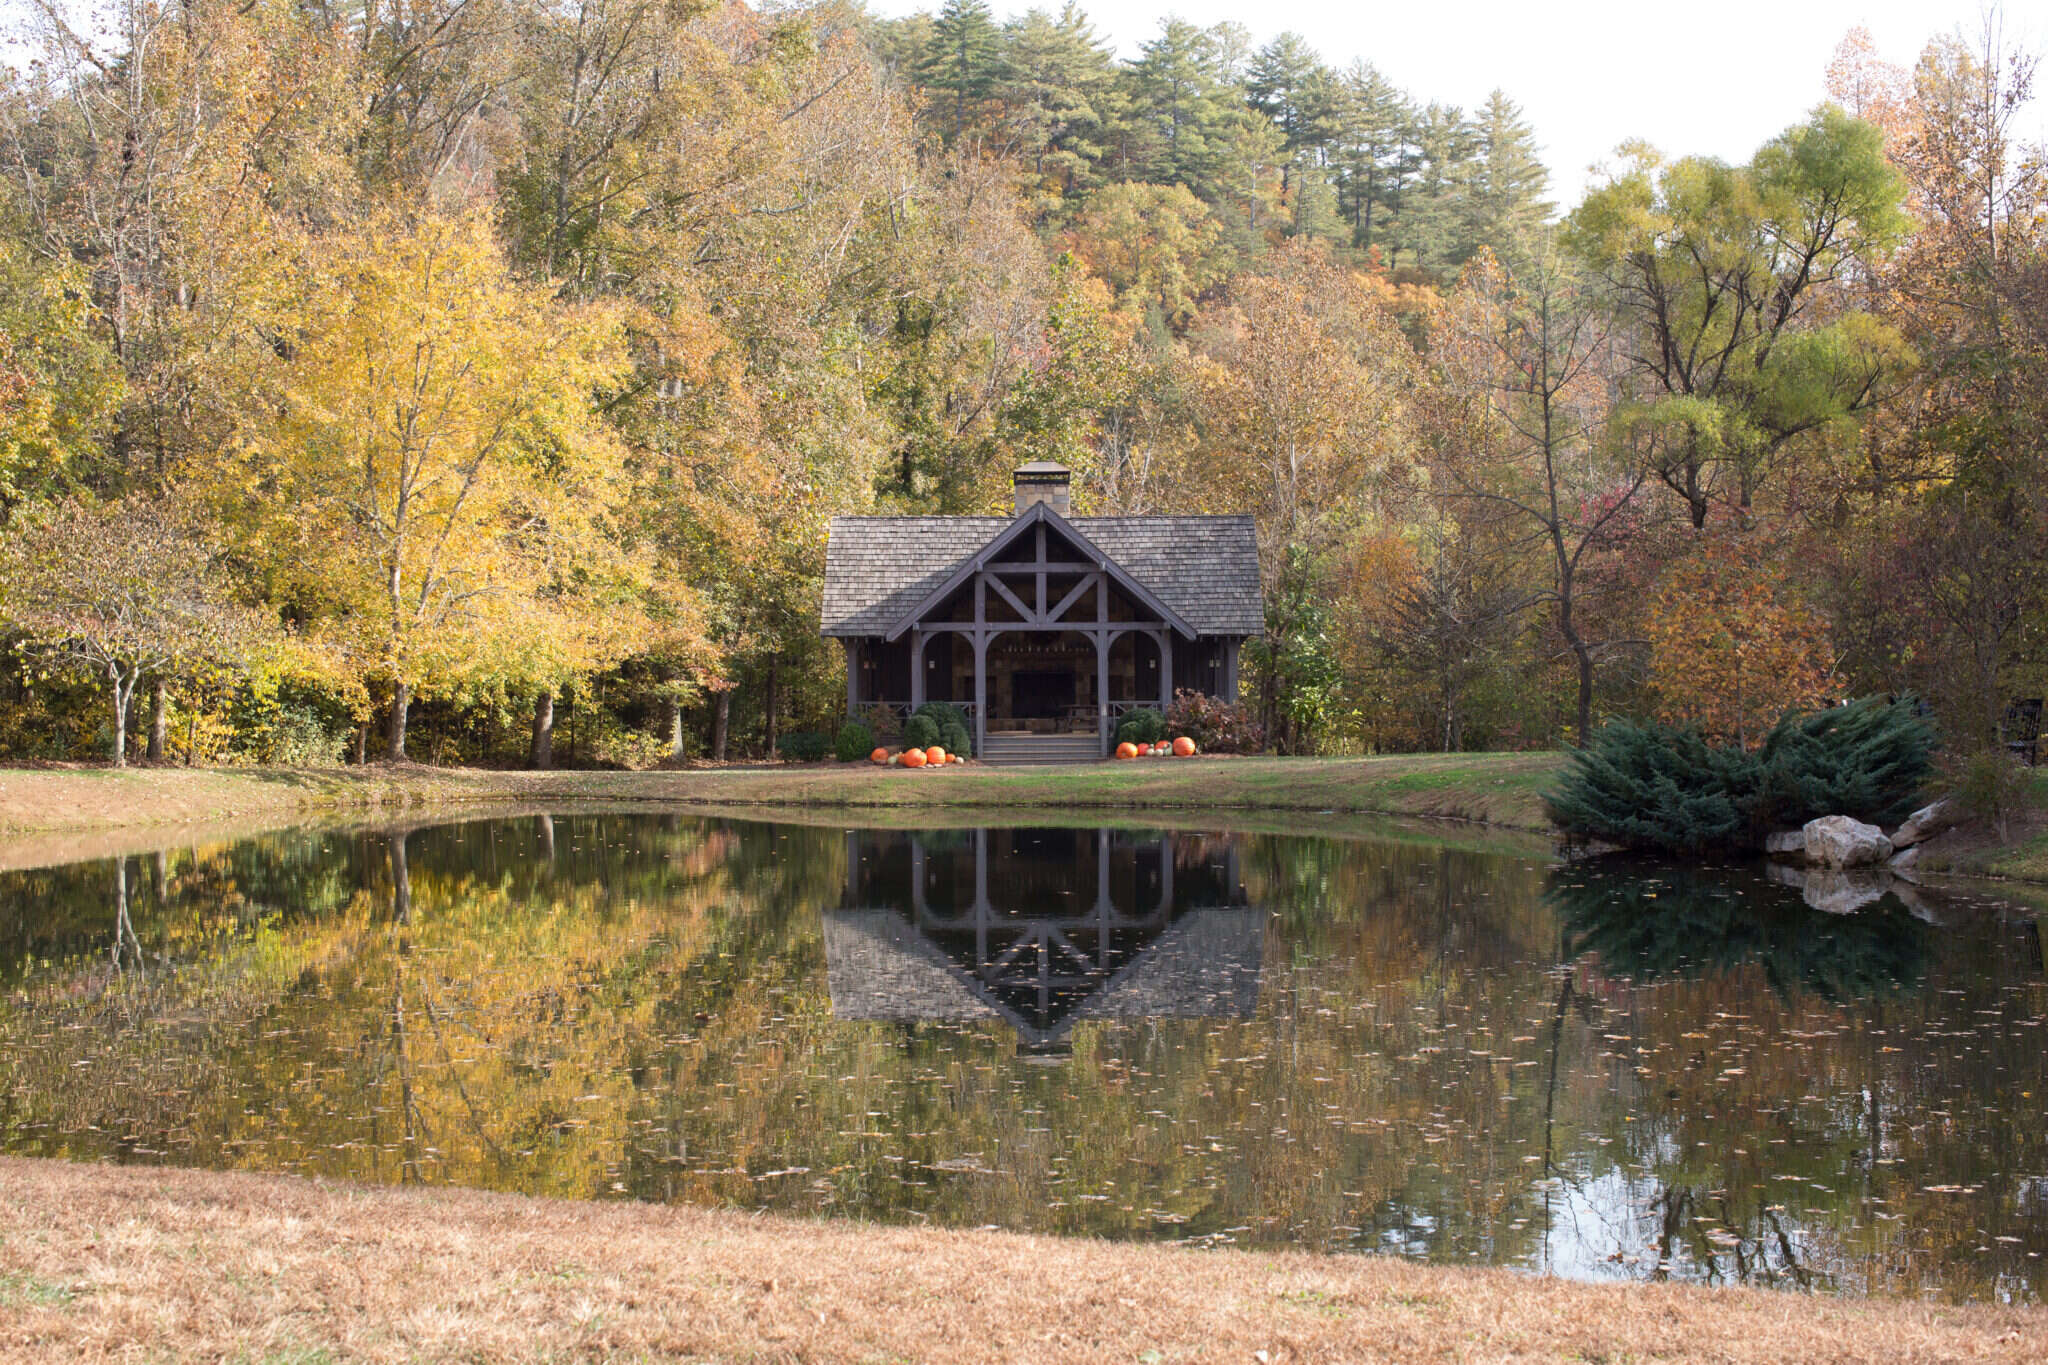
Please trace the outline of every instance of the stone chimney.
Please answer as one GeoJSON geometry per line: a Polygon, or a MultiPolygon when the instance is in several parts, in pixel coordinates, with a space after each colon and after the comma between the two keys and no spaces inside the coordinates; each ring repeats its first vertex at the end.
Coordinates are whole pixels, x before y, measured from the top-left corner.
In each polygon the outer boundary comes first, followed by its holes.
{"type": "Polygon", "coordinates": [[[1016,515],[1021,515],[1036,503],[1049,503],[1053,511],[1064,517],[1070,515],[1070,470],[1064,466],[1048,461],[1034,461],[1017,468],[1013,477],[1016,515]]]}

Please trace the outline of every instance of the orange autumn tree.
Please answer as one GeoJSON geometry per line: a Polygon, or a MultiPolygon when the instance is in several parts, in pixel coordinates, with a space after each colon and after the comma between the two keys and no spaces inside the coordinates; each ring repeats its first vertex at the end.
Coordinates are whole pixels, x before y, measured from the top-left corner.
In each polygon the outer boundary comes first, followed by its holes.
{"type": "Polygon", "coordinates": [[[1697,537],[1690,553],[1672,563],[1658,579],[1648,605],[1647,631],[1651,652],[1652,684],[1661,721],[1692,726],[1711,739],[1750,747],[1787,711],[1811,708],[1824,702],[1833,670],[1830,644],[1823,621],[1790,591],[1784,575],[1785,555],[1761,531],[1711,527],[1697,537]]]}

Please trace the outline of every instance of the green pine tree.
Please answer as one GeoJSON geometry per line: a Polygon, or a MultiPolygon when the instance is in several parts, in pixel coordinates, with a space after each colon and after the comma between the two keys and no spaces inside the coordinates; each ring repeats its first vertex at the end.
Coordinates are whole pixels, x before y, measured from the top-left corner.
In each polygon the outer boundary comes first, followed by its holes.
{"type": "Polygon", "coordinates": [[[929,44],[915,65],[916,81],[932,94],[941,111],[943,136],[948,145],[955,143],[977,121],[983,103],[992,98],[1003,73],[1003,39],[984,0],[946,0],[932,26],[929,44]]]}
{"type": "Polygon", "coordinates": [[[1125,68],[1123,83],[1129,95],[1129,117],[1124,140],[1124,177],[1155,183],[1179,183],[1214,203],[1221,191],[1219,177],[1232,128],[1244,104],[1233,79],[1230,35],[1171,18],[1162,23],[1160,34],[1143,45],[1138,59],[1125,68]]]}
{"type": "Polygon", "coordinates": [[[1471,247],[1487,246],[1504,260],[1520,259],[1528,244],[1556,209],[1542,198],[1550,177],[1538,154],[1534,134],[1518,107],[1500,89],[1492,92],[1472,124],[1476,143],[1468,190],[1468,236],[1471,247]]]}
{"type": "Polygon", "coordinates": [[[1340,82],[1301,36],[1285,32],[1255,54],[1247,69],[1246,94],[1250,106],[1273,122],[1283,136],[1283,151],[1291,158],[1299,158],[1304,151],[1319,165],[1335,139],[1340,82]]]}
{"type": "Polygon", "coordinates": [[[1417,266],[1443,275],[1468,259],[1476,247],[1470,235],[1470,192],[1478,139],[1472,125],[1457,107],[1432,102],[1419,113],[1412,136],[1418,164],[1406,194],[1397,241],[1417,266]]]}
{"type": "Polygon", "coordinates": [[[999,91],[1022,156],[1039,177],[1070,199],[1104,182],[1100,166],[1106,154],[1107,125],[1114,114],[1115,61],[1111,53],[1078,6],[1069,2],[1056,18],[1036,9],[1005,26],[1005,76],[999,91]]]}
{"type": "Polygon", "coordinates": [[[1417,160],[1411,139],[1416,113],[1407,96],[1371,66],[1356,62],[1341,78],[1342,99],[1338,106],[1335,157],[1339,183],[1339,208],[1351,226],[1352,243],[1363,250],[1384,243],[1398,210],[1405,187],[1416,170],[1417,160]]]}

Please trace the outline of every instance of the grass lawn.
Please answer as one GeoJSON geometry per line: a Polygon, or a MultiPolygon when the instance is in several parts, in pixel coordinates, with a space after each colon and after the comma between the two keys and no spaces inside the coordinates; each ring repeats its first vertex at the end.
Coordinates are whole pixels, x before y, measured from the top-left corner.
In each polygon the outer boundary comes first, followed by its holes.
{"type": "Polygon", "coordinates": [[[2039,1361],[2048,1310],[1815,1296],[1780,1291],[1582,1284],[1508,1271],[1434,1267],[1388,1257],[1199,1250],[1010,1234],[818,1222],[631,1203],[532,1199],[452,1188],[372,1188],[272,1176],[0,1158],[0,1357],[25,1364],[113,1360],[332,1361],[624,1361],[1213,1362],[1589,1360],[1730,1361],[2039,1361]]]}
{"type": "Polygon", "coordinates": [[[1560,755],[1519,753],[1396,756],[1358,759],[1238,758],[1151,759],[1053,768],[995,768],[974,764],[927,772],[865,765],[780,765],[644,772],[524,772],[406,766],[301,770],[137,768],[120,771],[96,768],[0,769],[0,832],[61,832],[289,816],[304,812],[402,809],[479,803],[652,802],[709,806],[816,807],[894,811],[1024,808],[1100,811],[1255,811],[1446,817],[1520,830],[1547,830],[1539,795],[1562,765],[1560,755]]]}
{"type": "Polygon", "coordinates": [[[1920,865],[1928,870],[2048,884],[2048,769],[2028,772],[2018,794],[2017,808],[2009,812],[2005,828],[2001,833],[1987,820],[1979,820],[1934,840],[1924,850],[1920,865]]]}

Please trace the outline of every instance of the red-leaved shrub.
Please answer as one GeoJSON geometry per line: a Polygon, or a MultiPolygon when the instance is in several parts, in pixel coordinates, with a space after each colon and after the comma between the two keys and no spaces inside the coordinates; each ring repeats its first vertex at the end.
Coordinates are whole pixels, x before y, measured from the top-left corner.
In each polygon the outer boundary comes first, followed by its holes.
{"type": "Polygon", "coordinates": [[[1201,753],[1250,753],[1262,750],[1264,739],[1263,731],[1250,706],[1240,703],[1227,703],[1205,693],[1183,689],[1178,691],[1164,714],[1169,735],[1190,737],[1201,753]]]}

